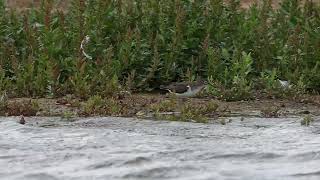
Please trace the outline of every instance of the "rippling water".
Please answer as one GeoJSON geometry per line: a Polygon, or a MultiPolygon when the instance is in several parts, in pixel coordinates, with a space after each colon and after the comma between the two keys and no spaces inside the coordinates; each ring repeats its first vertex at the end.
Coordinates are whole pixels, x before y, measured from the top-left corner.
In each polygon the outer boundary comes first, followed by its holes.
{"type": "Polygon", "coordinates": [[[52,118],[37,118],[27,119],[27,125],[21,125],[16,122],[18,118],[1,118],[0,123],[0,179],[37,179],[41,180],[52,179],[151,179],[212,180],[212,179],[245,180],[308,179],[320,180],[320,123],[316,122],[310,127],[301,127],[299,118],[276,119],[248,118],[243,121],[237,118],[233,118],[232,122],[224,126],[219,124],[200,124],[176,122],[153,121],[119,118],[101,118],[85,119],[74,122],[67,122],[52,118]]]}

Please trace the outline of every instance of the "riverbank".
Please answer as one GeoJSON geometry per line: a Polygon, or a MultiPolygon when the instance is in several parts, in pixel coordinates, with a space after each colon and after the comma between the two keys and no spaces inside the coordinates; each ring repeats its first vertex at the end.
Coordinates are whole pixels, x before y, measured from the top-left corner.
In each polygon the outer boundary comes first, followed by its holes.
{"type": "Polygon", "coordinates": [[[258,117],[269,118],[301,116],[301,117],[310,116],[320,116],[320,96],[306,96],[298,98],[294,100],[284,99],[258,99],[247,101],[228,102],[205,97],[199,98],[180,98],[173,96],[154,94],[124,94],[108,98],[103,98],[99,96],[94,96],[86,100],[82,100],[71,95],[59,98],[10,98],[1,104],[0,112],[2,116],[35,116],[58,117],[67,120],[74,120],[80,117],[105,116],[120,117],[136,117],[146,119],[167,120],[205,123],[214,120],[219,120],[220,123],[225,124],[228,122],[220,120],[235,116],[244,117],[258,117]]]}

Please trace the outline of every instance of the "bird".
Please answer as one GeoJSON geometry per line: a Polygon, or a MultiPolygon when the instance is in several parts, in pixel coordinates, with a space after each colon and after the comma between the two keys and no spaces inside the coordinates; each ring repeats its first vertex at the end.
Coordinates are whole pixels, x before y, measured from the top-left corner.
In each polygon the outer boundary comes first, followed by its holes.
{"type": "Polygon", "coordinates": [[[26,122],[23,115],[20,117],[19,123],[23,125],[26,123],[26,122]]]}
{"type": "Polygon", "coordinates": [[[174,94],[179,97],[193,97],[195,96],[206,87],[206,83],[203,81],[200,81],[196,82],[176,82],[171,84],[167,86],[162,85],[161,84],[160,89],[167,90],[169,93],[174,94]]]}

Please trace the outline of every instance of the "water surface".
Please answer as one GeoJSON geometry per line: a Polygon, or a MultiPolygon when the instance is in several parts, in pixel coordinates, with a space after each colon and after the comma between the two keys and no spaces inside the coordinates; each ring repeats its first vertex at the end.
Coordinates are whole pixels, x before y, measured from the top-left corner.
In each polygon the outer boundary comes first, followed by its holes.
{"type": "Polygon", "coordinates": [[[74,122],[62,121],[58,118],[41,118],[27,118],[27,125],[21,125],[16,122],[18,118],[0,118],[0,179],[37,179],[41,180],[52,179],[128,179],[132,180],[139,179],[147,179],[210,180],[214,179],[243,180],[253,179],[262,180],[293,179],[320,180],[320,123],[316,122],[309,127],[300,126],[300,118],[267,119],[259,118],[247,118],[242,121],[238,118],[232,118],[232,122],[224,126],[217,123],[202,124],[117,118],[96,118],[84,119],[74,122]]]}

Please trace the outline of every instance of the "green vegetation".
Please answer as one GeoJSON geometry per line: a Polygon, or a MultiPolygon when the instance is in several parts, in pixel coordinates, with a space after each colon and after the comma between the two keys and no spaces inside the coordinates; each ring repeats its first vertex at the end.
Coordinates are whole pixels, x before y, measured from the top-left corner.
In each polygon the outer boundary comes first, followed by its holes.
{"type": "MultiPolygon", "coordinates": [[[[39,97],[72,94],[85,99],[95,95],[106,97],[114,96],[120,89],[144,91],[158,88],[160,84],[176,81],[194,80],[199,77],[207,79],[210,85],[209,93],[227,100],[251,99],[255,90],[263,90],[272,95],[282,94],[277,79],[288,80],[294,92],[320,91],[320,6],[308,1],[303,5],[299,0],[284,0],[279,9],[272,9],[269,0],[265,0],[261,6],[254,6],[247,10],[241,9],[238,0],[232,0],[227,4],[223,4],[223,0],[100,0],[93,1],[85,0],[72,0],[70,8],[65,13],[54,10],[54,0],[44,0],[41,8],[27,11],[20,14],[13,11],[6,12],[3,0],[0,0],[0,92],[6,91],[10,97],[39,97]],[[91,39],[84,47],[85,51],[92,59],[84,56],[80,48],[81,43],[87,34],[91,39]]],[[[85,111],[97,111],[92,109],[89,101],[85,111]]],[[[119,111],[111,108],[110,112],[119,111]]]]}
{"type": "Polygon", "coordinates": [[[275,105],[276,106],[269,106],[262,109],[261,112],[262,116],[266,118],[278,118],[280,115],[280,107],[275,105]]]}
{"type": "Polygon", "coordinates": [[[177,105],[177,101],[176,97],[170,97],[169,99],[161,101],[160,103],[151,104],[150,106],[150,110],[156,113],[167,112],[174,112],[176,109],[177,105]]]}
{"type": "Polygon", "coordinates": [[[161,119],[175,121],[195,122],[200,123],[206,123],[208,122],[208,118],[218,116],[217,109],[218,109],[218,105],[217,103],[213,101],[203,102],[199,103],[190,101],[184,102],[177,102],[180,100],[178,100],[173,97],[170,98],[170,99],[159,102],[160,103],[151,104],[150,109],[156,119],[161,119]]]}
{"type": "MultiPolygon", "coordinates": [[[[2,111],[6,112],[5,113],[5,115],[12,116],[18,116],[22,115],[27,116],[36,116],[38,111],[40,110],[39,104],[38,104],[37,100],[27,99],[20,99],[22,100],[18,101],[7,102],[3,108],[2,106],[2,111]]],[[[1,108],[0,110],[1,112],[1,108]]]]}
{"type": "Polygon", "coordinates": [[[314,122],[314,118],[310,115],[308,115],[304,117],[301,121],[301,125],[304,126],[310,126],[311,123],[314,122]]]}
{"type": "Polygon", "coordinates": [[[97,95],[91,97],[84,103],[82,113],[84,115],[101,115],[116,116],[120,116],[121,114],[122,107],[120,103],[119,105],[119,102],[112,98],[107,99],[103,99],[101,96],[97,95]]]}
{"type": "Polygon", "coordinates": [[[77,117],[77,114],[73,112],[69,111],[65,111],[65,113],[64,111],[61,117],[62,120],[71,121],[72,121],[76,118],[74,117],[77,117]]]}

